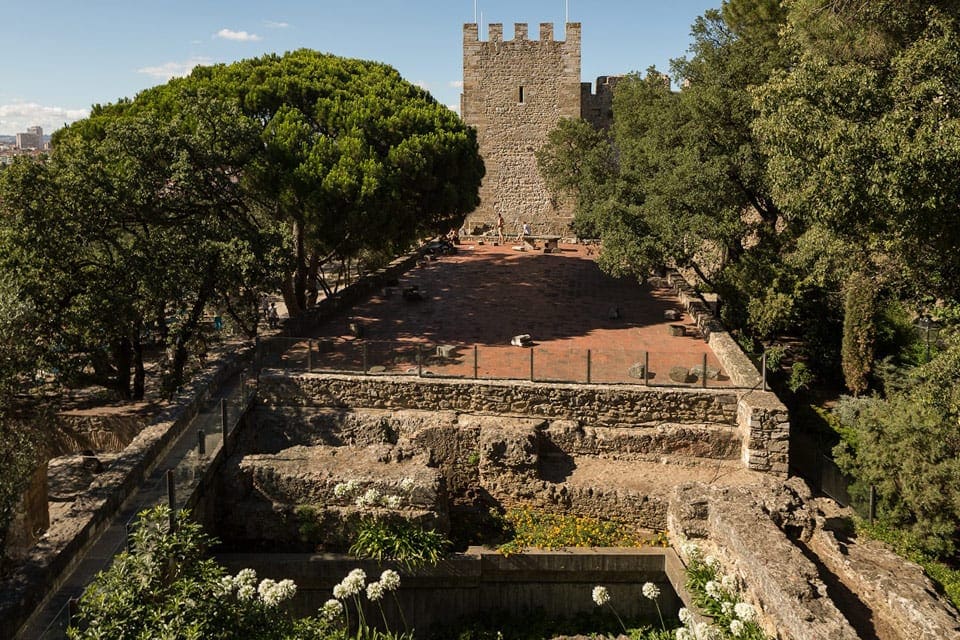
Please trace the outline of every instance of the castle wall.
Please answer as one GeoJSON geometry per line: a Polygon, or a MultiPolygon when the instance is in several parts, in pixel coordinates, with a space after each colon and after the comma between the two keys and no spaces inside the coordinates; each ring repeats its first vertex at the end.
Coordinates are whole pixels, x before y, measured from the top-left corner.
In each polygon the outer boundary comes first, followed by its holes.
{"type": "Polygon", "coordinates": [[[613,122],[613,115],[612,106],[614,89],[622,76],[599,76],[596,82],[596,92],[594,93],[589,82],[581,84],[581,117],[596,128],[601,129],[609,128],[613,122]]]}
{"type": "Polygon", "coordinates": [[[521,221],[529,221],[535,234],[567,233],[567,227],[572,217],[572,208],[551,198],[540,176],[535,155],[561,118],[577,118],[581,116],[580,56],[581,23],[567,23],[565,41],[554,40],[552,23],[540,24],[540,38],[529,40],[527,24],[516,24],[513,40],[503,40],[503,24],[489,24],[488,40],[480,41],[477,24],[464,24],[463,93],[461,99],[461,111],[464,121],[477,129],[480,148],[486,167],[486,175],[481,186],[481,205],[467,219],[466,227],[469,231],[485,223],[493,229],[498,212],[504,217],[506,235],[515,234],[521,221]]]}

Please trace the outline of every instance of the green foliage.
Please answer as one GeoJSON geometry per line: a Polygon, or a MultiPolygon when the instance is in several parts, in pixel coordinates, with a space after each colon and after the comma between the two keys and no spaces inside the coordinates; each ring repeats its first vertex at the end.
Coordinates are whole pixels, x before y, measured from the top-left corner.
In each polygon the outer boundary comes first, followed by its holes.
{"type": "Polygon", "coordinates": [[[955,480],[960,472],[960,440],[956,428],[960,415],[960,385],[955,384],[960,372],[960,347],[953,345],[929,363],[915,370],[913,382],[905,389],[890,393],[886,399],[874,398],[862,399],[854,407],[841,405],[840,419],[848,433],[835,452],[837,464],[854,479],[850,493],[864,501],[872,485],[877,489],[879,519],[887,526],[900,529],[913,540],[913,545],[937,557],[945,557],[953,553],[958,543],[957,532],[960,528],[960,496],[955,480]]]}
{"type": "Polygon", "coordinates": [[[372,516],[363,516],[360,521],[355,540],[348,552],[359,558],[370,558],[378,561],[391,560],[398,561],[408,567],[437,564],[443,556],[450,543],[443,534],[435,530],[423,528],[420,524],[403,519],[383,518],[372,516]]]}
{"type": "Polygon", "coordinates": [[[694,604],[705,614],[712,618],[712,625],[717,631],[716,636],[724,638],[737,638],[747,640],[766,640],[767,637],[759,626],[754,608],[741,602],[736,580],[722,576],[719,571],[719,565],[711,556],[702,557],[698,548],[690,546],[686,571],[686,586],[692,597],[694,604]],[[738,634],[733,632],[732,623],[740,626],[738,634]]]}
{"type": "Polygon", "coordinates": [[[528,507],[509,508],[503,515],[497,516],[510,540],[497,548],[506,555],[523,552],[525,548],[558,549],[564,547],[641,547],[647,545],[667,546],[666,536],[661,533],[654,536],[644,534],[633,527],[607,520],[572,515],[547,513],[528,507]]]}
{"type": "Polygon", "coordinates": [[[809,389],[811,384],[817,379],[808,366],[803,361],[797,361],[793,363],[787,385],[790,390],[795,393],[809,389]]]}
{"type": "Polygon", "coordinates": [[[851,275],[847,283],[844,311],[844,324],[842,348],[842,364],[847,387],[855,396],[863,393],[868,387],[870,374],[873,368],[874,348],[875,341],[876,285],[871,279],[859,272],[851,275]]]}
{"type": "Polygon", "coordinates": [[[144,105],[176,114],[194,96],[210,93],[225,101],[237,101],[245,118],[255,122],[260,152],[244,174],[261,200],[272,204],[274,217],[288,228],[291,264],[283,275],[286,304],[293,312],[306,307],[312,267],[328,260],[356,257],[366,252],[395,254],[420,237],[449,229],[478,204],[478,187],[484,172],[474,131],[464,125],[457,116],[384,63],[347,59],[303,49],[280,55],[268,55],[227,65],[199,67],[190,76],[140,94],[131,109],[144,105]]]}
{"type": "Polygon", "coordinates": [[[160,506],[141,513],[131,539],[131,549],[116,557],[110,569],[99,574],[80,599],[78,613],[67,635],[72,639],[147,638],[207,639],[244,637],[283,640],[298,638],[336,637],[340,634],[322,635],[324,625],[318,621],[301,621],[295,624],[278,604],[292,593],[288,589],[283,595],[273,592],[278,583],[264,580],[257,587],[255,573],[246,569],[235,577],[227,576],[221,567],[205,556],[206,548],[214,541],[182,512],[178,515],[175,531],[169,531],[169,508],[160,506]]]}

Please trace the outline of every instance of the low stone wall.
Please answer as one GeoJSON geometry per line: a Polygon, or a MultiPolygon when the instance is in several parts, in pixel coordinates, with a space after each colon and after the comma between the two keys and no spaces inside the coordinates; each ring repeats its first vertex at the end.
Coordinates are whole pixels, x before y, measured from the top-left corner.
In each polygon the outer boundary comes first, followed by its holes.
{"type": "Polygon", "coordinates": [[[114,463],[92,483],[84,500],[78,502],[73,514],[69,535],[58,534],[55,521],[46,535],[29,553],[24,563],[7,579],[0,583],[0,640],[12,638],[49,593],[55,590],[65,578],[66,574],[81,558],[89,546],[109,524],[126,499],[139,487],[203,405],[211,392],[236,373],[252,356],[252,346],[245,346],[222,356],[206,372],[193,379],[184,390],[173,399],[170,406],[158,414],[117,457],[114,463]]]}
{"type": "Polygon", "coordinates": [[[886,630],[886,637],[894,636],[914,640],[937,640],[960,637],[960,617],[956,610],[934,596],[936,591],[921,567],[898,556],[879,543],[865,540],[840,541],[831,530],[818,529],[808,543],[829,571],[839,576],[844,584],[850,585],[852,591],[875,612],[874,626],[886,630]]]}
{"type": "MultiPolygon", "coordinates": [[[[398,598],[407,621],[420,638],[432,628],[454,625],[463,620],[483,615],[524,614],[539,609],[548,617],[567,617],[596,610],[590,594],[595,585],[606,585],[621,616],[646,616],[653,624],[658,618],[653,602],[643,597],[641,591],[644,582],[654,582],[660,589],[659,605],[665,616],[670,616],[690,601],[683,587],[685,575],[681,564],[671,549],[573,549],[554,551],[530,551],[507,557],[495,551],[472,546],[466,553],[453,555],[436,565],[411,571],[399,566],[393,566],[402,575],[398,598]]],[[[357,566],[365,571],[369,581],[376,580],[384,567],[374,562],[334,555],[280,554],[226,554],[217,558],[231,574],[247,567],[255,568],[260,578],[291,578],[298,586],[293,605],[293,615],[313,615],[330,596],[332,588],[357,566]]],[[[404,628],[395,603],[386,597],[382,603],[393,631],[404,628]]],[[[370,622],[379,620],[379,612],[375,608],[367,618],[370,622]]]]}
{"type": "Polygon", "coordinates": [[[420,248],[408,254],[397,258],[386,266],[367,275],[330,296],[319,300],[315,306],[293,317],[284,320],[281,325],[283,335],[293,337],[306,335],[332,315],[360,301],[366,296],[385,286],[390,281],[398,278],[414,266],[419,258],[423,255],[420,248]]]}
{"type": "Polygon", "coordinates": [[[117,452],[126,447],[149,422],[148,418],[137,411],[122,412],[112,415],[85,415],[79,412],[65,411],[57,414],[57,431],[55,438],[53,456],[72,454],[85,450],[117,452]]]}
{"type": "Polygon", "coordinates": [[[859,636],[828,596],[827,587],[820,578],[816,568],[788,538],[773,520],[772,511],[779,515],[786,513],[789,499],[763,487],[752,487],[744,491],[715,489],[702,485],[687,485],[676,489],[670,501],[668,525],[671,538],[710,543],[727,572],[739,576],[746,585],[751,599],[764,612],[768,632],[779,640],[858,640],[859,636]]]}
{"type": "Polygon", "coordinates": [[[49,525],[47,463],[42,463],[32,474],[24,492],[13,511],[3,550],[4,559],[16,562],[22,561],[49,525]]]}
{"type": "Polygon", "coordinates": [[[742,435],[741,444],[742,461],[751,469],[786,478],[788,474],[790,429],[789,414],[787,409],[772,392],[752,391],[743,395],[738,405],[737,422],[742,435]]]}
{"type": "Polygon", "coordinates": [[[260,379],[260,399],[273,406],[403,409],[525,416],[578,421],[585,426],[614,427],[652,426],[670,423],[727,425],[738,426],[741,438],[741,459],[749,469],[784,477],[788,474],[789,412],[773,393],[758,390],[738,393],[728,390],[702,389],[663,389],[628,386],[545,383],[524,381],[503,381],[414,378],[405,376],[326,374],[292,374],[282,371],[262,371],[260,379]]]}
{"type": "Polygon", "coordinates": [[[260,378],[259,397],[265,403],[280,406],[305,406],[356,407],[392,409],[449,410],[481,414],[517,415],[558,419],[576,419],[586,425],[608,426],[651,425],[667,422],[710,423],[736,425],[738,398],[734,392],[726,390],[664,390],[626,386],[536,383],[525,381],[503,381],[411,378],[404,376],[362,376],[335,374],[291,374],[281,371],[262,371],[260,378]]]}
{"type": "Polygon", "coordinates": [[[735,386],[747,388],[756,388],[761,386],[763,377],[736,342],[710,310],[709,306],[679,272],[672,271],[667,274],[667,283],[674,288],[680,301],[694,321],[709,346],[721,363],[721,367],[729,376],[735,386]]]}
{"type": "Polygon", "coordinates": [[[673,540],[689,539],[720,560],[724,574],[740,576],[748,596],[761,609],[768,634],[778,640],[854,640],[863,637],[891,640],[937,640],[960,637],[960,614],[935,588],[919,566],[894,554],[879,543],[850,537],[847,532],[838,537],[831,527],[846,528],[836,516],[836,507],[826,499],[813,499],[809,489],[798,477],[782,482],[770,480],[748,488],[719,488],[696,483],[675,488],[668,511],[668,529],[673,540]],[[835,515],[827,518],[820,508],[835,515]]]}

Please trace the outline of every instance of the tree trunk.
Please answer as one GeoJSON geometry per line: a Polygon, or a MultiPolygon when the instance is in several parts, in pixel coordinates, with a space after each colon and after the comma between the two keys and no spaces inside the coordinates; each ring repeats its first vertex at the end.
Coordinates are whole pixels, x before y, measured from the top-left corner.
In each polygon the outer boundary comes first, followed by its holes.
{"type": "Polygon", "coordinates": [[[318,285],[318,274],[320,258],[316,251],[311,251],[309,257],[306,285],[306,300],[308,308],[316,305],[319,296],[318,285]]]}
{"type": "Polygon", "coordinates": [[[133,400],[143,400],[145,393],[145,371],[143,357],[143,344],[140,330],[143,325],[139,325],[133,342],[134,372],[133,388],[133,392],[132,396],[133,400]]]}
{"type": "Polygon", "coordinates": [[[211,260],[188,318],[181,326],[176,337],[174,357],[172,367],[172,382],[175,388],[181,386],[184,381],[184,370],[189,354],[186,346],[196,332],[200,324],[205,307],[214,290],[216,274],[219,265],[217,260],[211,260]]]}
{"type": "Polygon", "coordinates": [[[113,348],[113,362],[116,373],[114,381],[114,387],[122,399],[127,400],[131,399],[131,368],[133,356],[130,340],[126,338],[121,338],[116,341],[113,348]]]}
{"type": "Polygon", "coordinates": [[[293,292],[295,297],[296,305],[293,309],[288,308],[288,313],[292,317],[306,309],[306,291],[307,271],[306,252],[303,225],[300,221],[294,221],[293,231],[294,235],[295,251],[295,268],[293,284],[293,292]]]}

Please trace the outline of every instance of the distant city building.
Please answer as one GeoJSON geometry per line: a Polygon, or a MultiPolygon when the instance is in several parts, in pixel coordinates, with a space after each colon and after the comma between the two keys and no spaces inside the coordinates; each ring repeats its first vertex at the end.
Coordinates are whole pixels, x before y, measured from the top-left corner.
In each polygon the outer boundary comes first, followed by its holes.
{"type": "Polygon", "coordinates": [[[39,126],[32,126],[28,128],[26,133],[16,133],[16,147],[20,149],[32,149],[39,150],[44,148],[43,129],[39,126]]]}

